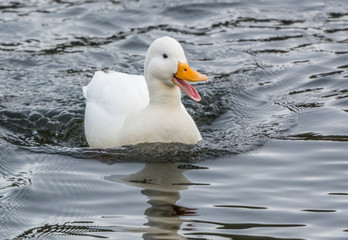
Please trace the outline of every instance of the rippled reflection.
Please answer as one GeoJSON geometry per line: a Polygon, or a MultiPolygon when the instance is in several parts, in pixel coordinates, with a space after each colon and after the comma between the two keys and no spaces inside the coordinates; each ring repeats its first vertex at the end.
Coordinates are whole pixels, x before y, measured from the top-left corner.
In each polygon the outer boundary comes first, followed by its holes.
{"type": "Polygon", "coordinates": [[[144,239],[181,239],[184,237],[178,232],[182,228],[188,229],[182,226],[186,221],[181,216],[192,216],[196,214],[195,209],[196,208],[180,206],[176,202],[181,198],[180,193],[183,191],[188,189],[190,185],[195,185],[184,176],[184,172],[188,170],[196,167],[191,165],[169,164],[146,164],[143,169],[136,173],[125,176],[110,176],[105,178],[111,181],[121,182],[141,189],[141,193],[148,199],[147,203],[151,206],[144,211],[144,213],[148,221],[145,225],[147,229],[141,230],[145,232],[143,236],[144,239]]]}

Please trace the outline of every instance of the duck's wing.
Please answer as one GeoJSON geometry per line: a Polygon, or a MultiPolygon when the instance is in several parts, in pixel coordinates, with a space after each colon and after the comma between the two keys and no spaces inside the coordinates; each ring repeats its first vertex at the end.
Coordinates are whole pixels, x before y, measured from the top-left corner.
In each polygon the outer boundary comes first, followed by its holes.
{"type": "Polygon", "coordinates": [[[117,146],[118,133],[124,122],[127,115],[144,107],[148,104],[149,100],[146,82],[143,76],[126,74],[117,72],[110,72],[108,73],[97,71],[88,86],[83,87],[83,93],[86,99],[85,126],[85,132],[89,145],[95,147],[104,146],[117,146]]]}

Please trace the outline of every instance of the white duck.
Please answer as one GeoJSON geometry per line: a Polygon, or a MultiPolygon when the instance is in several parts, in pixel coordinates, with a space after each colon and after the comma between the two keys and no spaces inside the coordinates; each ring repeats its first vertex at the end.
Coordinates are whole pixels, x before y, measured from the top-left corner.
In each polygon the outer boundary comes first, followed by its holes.
{"type": "Polygon", "coordinates": [[[82,89],[87,100],[85,114],[85,134],[90,147],[114,147],[149,142],[179,142],[187,144],[195,144],[202,139],[201,135],[196,125],[181,102],[181,96],[180,89],[195,101],[200,101],[200,97],[195,88],[185,81],[204,81],[208,79],[205,75],[196,72],[189,67],[182,47],[175,39],[168,37],[162,37],[152,43],[146,55],[144,67],[144,76],[134,75],[116,72],[105,73],[101,71],[96,72],[90,83],[82,89]]]}

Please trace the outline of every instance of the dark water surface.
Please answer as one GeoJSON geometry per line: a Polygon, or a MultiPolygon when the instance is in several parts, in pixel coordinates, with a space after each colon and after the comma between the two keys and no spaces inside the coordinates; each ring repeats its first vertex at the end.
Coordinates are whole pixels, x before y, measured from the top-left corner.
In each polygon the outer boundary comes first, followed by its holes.
{"type": "Polygon", "coordinates": [[[309,239],[313,240],[348,239],[348,4],[344,0],[322,1],[208,1],[125,1],[45,0],[5,1],[0,4],[0,239],[219,239],[252,240],[309,239]],[[152,40],[167,34],[181,42],[192,67],[208,75],[211,81],[196,85],[203,101],[196,103],[184,96],[183,102],[197,123],[204,140],[195,147],[178,144],[143,144],[139,146],[114,149],[88,149],[83,130],[84,101],[81,88],[89,82],[96,70],[113,70],[137,74],[142,74],[145,53],[152,40]]]}

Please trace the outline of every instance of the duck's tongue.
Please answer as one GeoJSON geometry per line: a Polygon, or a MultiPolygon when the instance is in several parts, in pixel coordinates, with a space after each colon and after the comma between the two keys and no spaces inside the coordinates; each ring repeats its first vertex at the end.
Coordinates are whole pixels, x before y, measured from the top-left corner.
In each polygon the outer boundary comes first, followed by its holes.
{"type": "Polygon", "coordinates": [[[197,102],[198,102],[202,99],[201,98],[196,89],[186,81],[177,77],[176,78],[175,74],[172,80],[178,87],[192,99],[197,102]]]}

